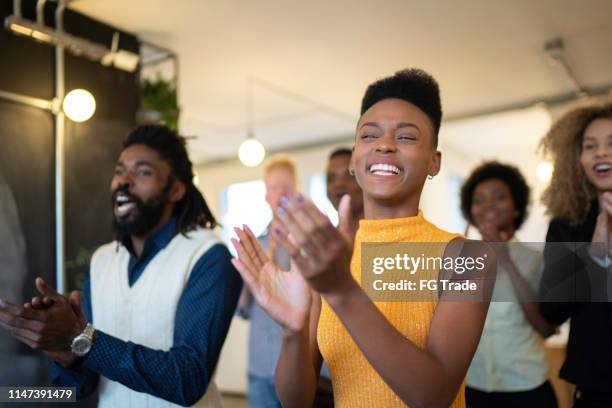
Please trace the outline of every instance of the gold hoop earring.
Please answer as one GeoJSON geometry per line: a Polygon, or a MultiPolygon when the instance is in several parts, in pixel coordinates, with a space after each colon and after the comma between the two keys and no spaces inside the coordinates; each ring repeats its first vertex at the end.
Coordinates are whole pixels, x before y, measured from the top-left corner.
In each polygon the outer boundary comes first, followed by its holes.
{"type": "Polygon", "coordinates": [[[434,177],[434,175],[431,175],[431,174],[427,176],[428,181],[429,180],[432,180],[434,177]]]}

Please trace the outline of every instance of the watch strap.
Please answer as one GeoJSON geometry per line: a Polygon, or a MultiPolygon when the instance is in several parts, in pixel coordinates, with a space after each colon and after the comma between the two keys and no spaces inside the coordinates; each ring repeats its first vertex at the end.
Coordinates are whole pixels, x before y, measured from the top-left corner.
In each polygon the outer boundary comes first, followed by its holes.
{"type": "Polygon", "coordinates": [[[94,326],[90,323],[88,323],[85,328],[82,334],[82,336],[86,337],[92,341],[94,336],[95,330],[94,326]]]}

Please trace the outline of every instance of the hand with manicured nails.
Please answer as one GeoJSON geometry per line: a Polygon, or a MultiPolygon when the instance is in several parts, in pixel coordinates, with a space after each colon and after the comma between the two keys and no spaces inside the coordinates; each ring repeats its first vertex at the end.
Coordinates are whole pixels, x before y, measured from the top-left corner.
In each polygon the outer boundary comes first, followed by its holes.
{"type": "Polygon", "coordinates": [[[271,318],[275,320],[286,332],[292,333],[299,332],[308,324],[310,306],[312,300],[310,290],[293,262],[289,271],[283,271],[269,258],[250,229],[245,225],[243,229],[235,228],[239,240],[232,239],[232,243],[238,254],[238,259],[232,259],[233,264],[239,272],[257,302],[271,318]]]}
{"type": "Polygon", "coordinates": [[[43,351],[51,358],[67,368],[76,361],[76,357],[71,353],[70,348],[73,339],[84,331],[87,323],[80,306],[80,294],[76,291],[72,292],[68,299],[61,295],[47,285],[41,278],[36,278],[36,286],[43,298],[34,298],[31,303],[22,306],[14,304],[4,300],[0,300],[0,327],[8,331],[13,337],[34,349],[43,351]]]}
{"type": "Polygon", "coordinates": [[[313,203],[298,194],[294,200],[283,199],[281,206],[275,215],[279,227],[270,233],[276,234],[278,240],[287,250],[291,257],[291,269],[287,272],[283,271],[269,258],[248,227],[241,229],[235,228],[239,240],[232,239],[232,243],[238,252],[238,259],[231,260],[258,303],[270,316],[286,330],[296,332],[305,327],[308,322],[311,297],[309,286],[316,291],[324,295],[335,295],[356,284],[350,273],[350,262],[356,225],[352,218],[349,194],[343,197],[339,206],[340,226],[337,230],[325,215],[319,211],[313,203]]]}
{"type": "Polygon", "coordinates": [[[277,233],[280,237],[281,244],[285,246],[303,277],[314,290],[325,296],[337,295],[355,286],[356,282],[350,272],[350,262],[352,255],[355,224],[352,217],[349,195],[343,196],[339,206],[340,225],[338,229],[334,227],[328,218],[309,200],[298,194],[293,200],[283,199],[281,203],[281,207],[277,210],[276,217],[282,227],[277,233]]]}

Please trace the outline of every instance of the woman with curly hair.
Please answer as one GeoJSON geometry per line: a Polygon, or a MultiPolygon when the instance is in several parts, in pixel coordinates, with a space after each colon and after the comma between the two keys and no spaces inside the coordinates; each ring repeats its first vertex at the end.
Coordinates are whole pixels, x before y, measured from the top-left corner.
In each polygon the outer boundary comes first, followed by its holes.
{"type": "Polygon", "coordinates": [[[467,405],[473,408],[490,407],[557,407],[556,397],[548,379],[548,367],[541,338],[551,335],[554,329],[540,314],[537,303],[537,288],[540,275],[541,253],[519,243],[514,234],[526,220],[530,189],[520,171],[513,166],[493,161],[482,164],[472,171],[461,189],[461,209],[466,220],[477,228],[485,242],[489,242],[497,249],[498,273],[492,300],[478,348],[468,371],[466,393],[467,405]]]}
{"type": "Polygon", "coordinates": [[[575,407],[612,407],[612,303],[608,303],[612,292],[611,287],[609,244],[612,240],[612,102],[604,105],[584,107],[569,112],[555,123],[542,142],[545,151],[555,160],[552,180],[542,198],[552,218],[546,238],[547,243],[561,242],[566,244],[549,244],[546,249],[544,274],[540,289],[541,298],[540,311],[551,324],[558,325],[570,318],[570,331],[566,358],[559,376],[576,385],[574,400],[575,407]]]}

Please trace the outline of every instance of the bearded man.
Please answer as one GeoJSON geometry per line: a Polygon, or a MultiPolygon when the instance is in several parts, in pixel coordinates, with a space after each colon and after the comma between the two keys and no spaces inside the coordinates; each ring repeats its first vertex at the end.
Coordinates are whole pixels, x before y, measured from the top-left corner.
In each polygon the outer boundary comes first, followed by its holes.
{"type": "Polygon", "coordinates": [[[78,291],[66,298],[55,292],[39,278],[35,283],[42,296],[21,307],[0,299],[0,324],[19,340],[44,352],[55,361],[52,381],[55,386],[77,387],[77,397],[84,397],[99,389],[101,407],[157,407],[180,406],[221,407],[221,399],[211,378],[231,322],[241,288],[240,277],[231,264],[229,252],[212,231],[216,222],[200,192],[193,183],[193,170],[183,139],[164,126],[150,125],[137,128],[127,137],[115,168],[111,184],[112,206],[116,240],[99,248],[92,258],[81,301],[78,291]]]}

